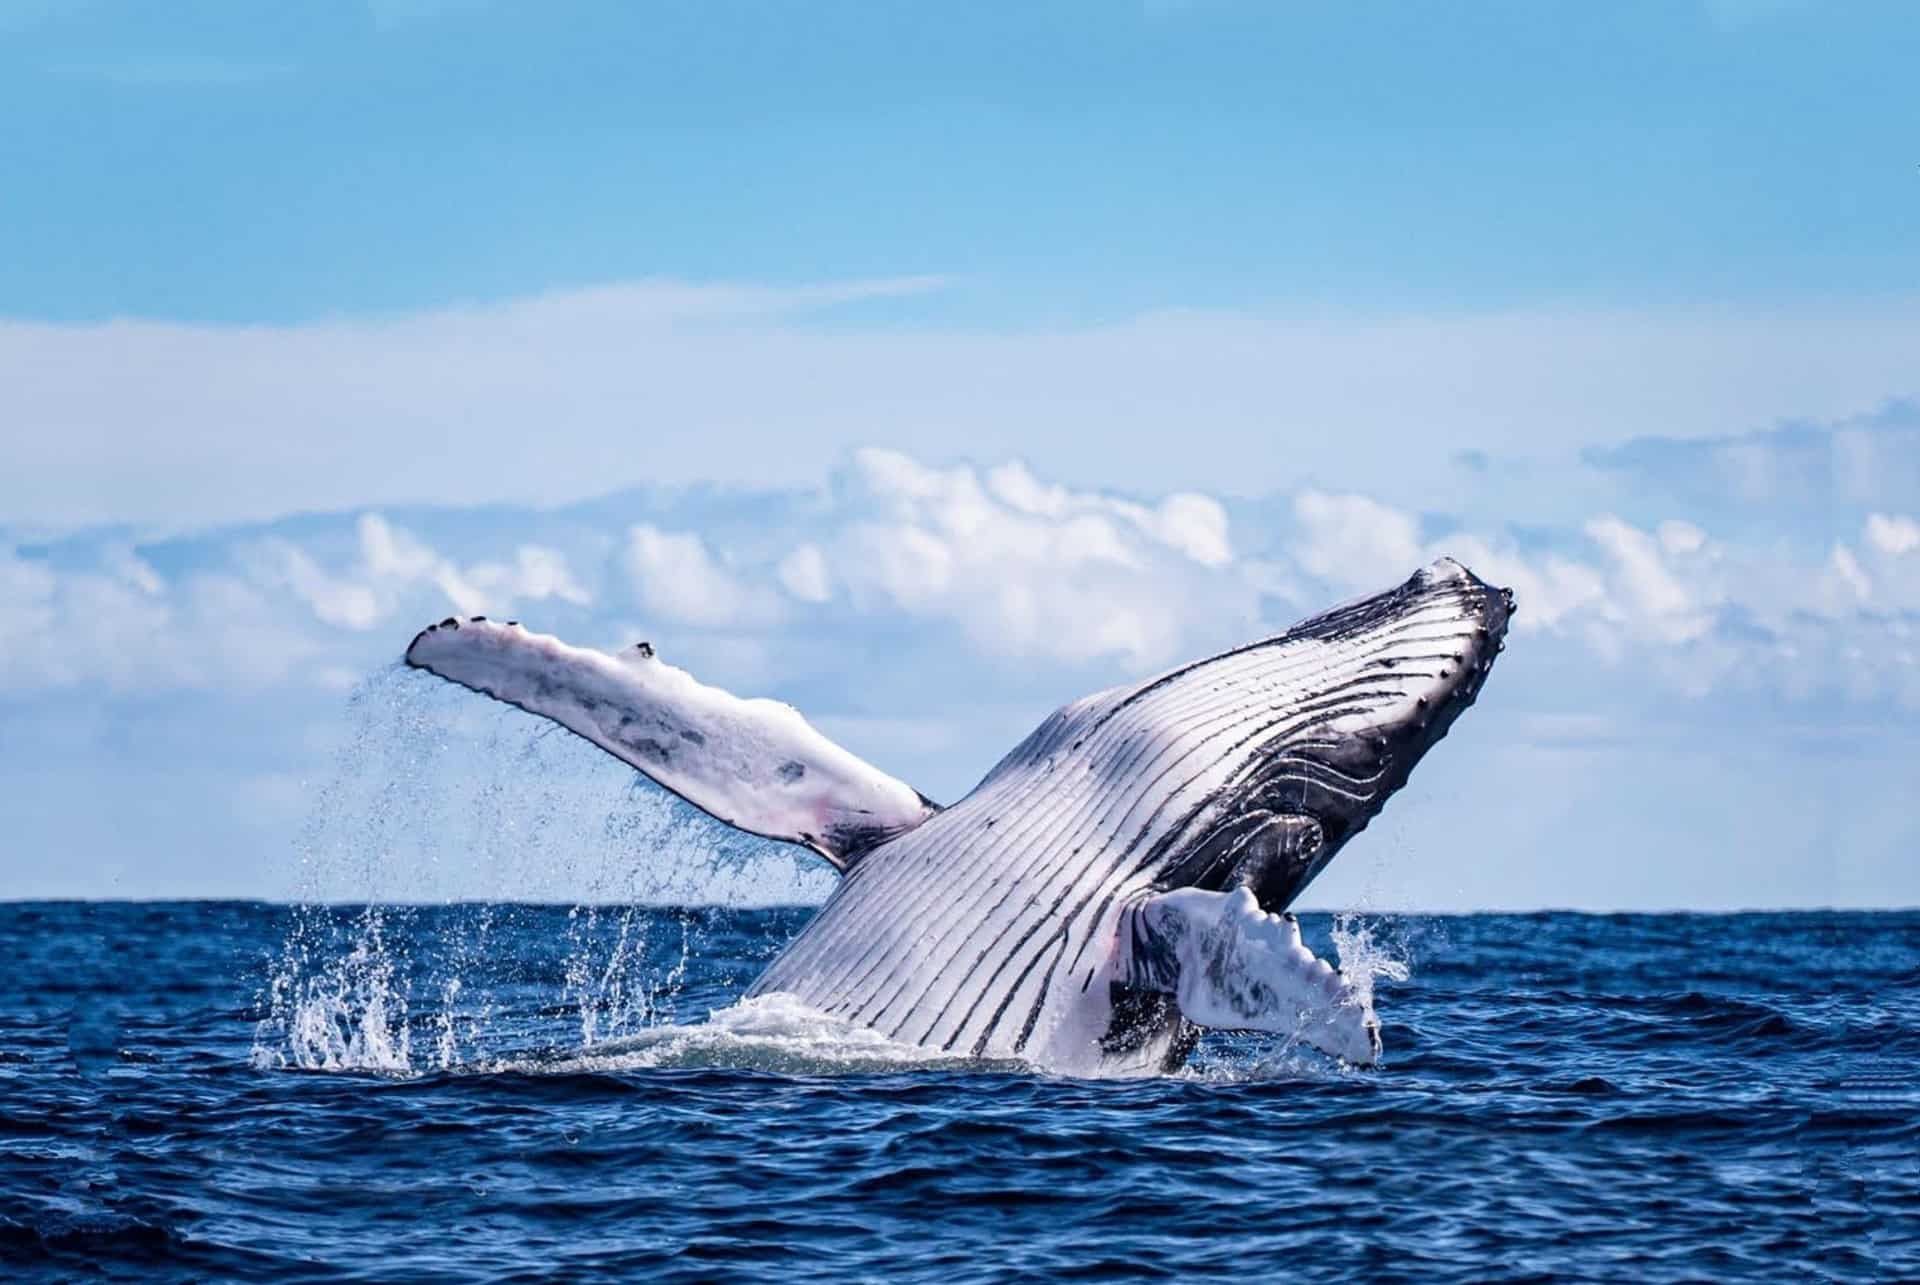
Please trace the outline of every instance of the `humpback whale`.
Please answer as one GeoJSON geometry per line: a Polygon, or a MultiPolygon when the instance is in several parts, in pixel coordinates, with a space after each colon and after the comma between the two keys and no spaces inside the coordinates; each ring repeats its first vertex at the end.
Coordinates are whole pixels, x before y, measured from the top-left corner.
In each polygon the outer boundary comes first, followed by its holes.
{"type": "Polygon", "coordinates": [[[1277,635],[1073,702],[1053,713],[960,800],[944,808],[819,734],[791,705],[736,697],[662,661],[645,642],[613,655],[481,617],[442,620],[413,638],[405,663],[559,723],[731,827],[808,847],[843,873],[827,902],[749,989],[748,996],[789,993],[816,1009],[926,1049],[1020,1061],[1063,1074],[1145,1073],[1179,1067],[1205,1027],[1281,1032],[1354,1065],[1375,1062],[1382,1044],[1369,993],[1307,950],[1288,906],[1379,809],[1479,692],[1504,641],[1514,597],[1444,557],[1392,589],[1327,610],[1277,635]]]}

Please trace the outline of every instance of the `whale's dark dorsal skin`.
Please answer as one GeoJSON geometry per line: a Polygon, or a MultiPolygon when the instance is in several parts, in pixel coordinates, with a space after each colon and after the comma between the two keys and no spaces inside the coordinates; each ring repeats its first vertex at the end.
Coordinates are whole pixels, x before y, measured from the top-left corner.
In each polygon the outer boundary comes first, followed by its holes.
{"type": "Polygon", "coordinates": [[[1444,558],[1392,590],[1329,611],[1277,636],[1064,706],[947,810],[826,741],[785,705],[732,698],[646,656],[638,664],[484,621],[421,633],[407,662],[559,721],[731,825],[809,845],[847,872],[832,897],[748,993],[790,992],[815,1008],[932,1050],[1020,1060],[1068,1074],[1156,1070],[1184,1060],[1197,1025],[1285,1031],[1352,1062],[1371,1062],[1380,1046],[1370,1003],[1304,948],[1286,907],[1371,818],[1476,695],[1502,645],[1513,598],[1444,558]]]}

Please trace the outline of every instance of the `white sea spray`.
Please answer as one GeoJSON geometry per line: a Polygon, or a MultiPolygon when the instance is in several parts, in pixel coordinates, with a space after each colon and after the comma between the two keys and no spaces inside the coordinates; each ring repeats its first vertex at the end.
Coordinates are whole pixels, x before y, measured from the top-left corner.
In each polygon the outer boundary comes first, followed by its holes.
{"type": "Polygon", "coordinates": [[[1403,947],[1388,942],[1384,934],[1376,935],[1382,923],[1356,912],[1343,912],[1334,917],[1331,932],[1341,971],[1359,998],[1368,1005],[1372,1005],[1376,981],[1383,978],[1393,982],[1405,982],[1411,975],[1411,963],[1403,947]]]}
{"type": "Polygon", "coordinates": [[[495,994],[497,942],[513,936],[522,907],[492,904],[503,895],[537,896],[545,887],[569,887],[586,899],[570,916],[561,949],[562,996],[577,1014],[582,1047],[671,1020],[697,938],[694,916],[670,903],[700,900],[700,880],[747,901],[793,901],[790,858],[768,858],[761,843],[716,843],[714,823],[580,746],[511,711],[474,708],[397,667],[369,677],[347,699],[348,733],[294,843],[296,904],[281,951],[268,962],[252,1053],[255,1065],[400,1074],[447,1070],[496,1056],[529,1033],[528,1014],[503,1012],[495,994]]]}
{"type": "Polygon", "coordinates": [[[725,1067],[797,1074],[847,1074],[943,1067],[982,1067],[987,1065],[962,1053],[944,1053],[892,1040],[873,1028],[819,1012],[789,994],[776,992],[750,998],[711,1012],[705,1022],[682,1025],[663,1023],[622,1038],[601,1041],[576,1053],[530,1062],[504,1062],[491,1068],[553,1073],[618,1072],[663,1068],[725,1067]]]}

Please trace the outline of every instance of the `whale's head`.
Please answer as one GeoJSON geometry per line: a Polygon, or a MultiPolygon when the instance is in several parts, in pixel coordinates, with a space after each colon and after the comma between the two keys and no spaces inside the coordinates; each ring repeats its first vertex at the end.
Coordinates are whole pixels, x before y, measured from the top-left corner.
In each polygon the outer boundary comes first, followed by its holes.
{"type": "Polygon", "coordinates": [[[1414,767],[1477,697],[1503,644],[1515,603],[1511,591],[1488,585],[1452,558],[1441,558],[1393,589],[1334,608],[1251,650],[1273,647],[1271,708],[1280,712],[1249,731],[1262,739],[1245,767],[1198,811],[1176,858],[1163,866],[1162,885],[1250,889],[1264,912],[1282,911],[1405,782],[1414,767]]]}

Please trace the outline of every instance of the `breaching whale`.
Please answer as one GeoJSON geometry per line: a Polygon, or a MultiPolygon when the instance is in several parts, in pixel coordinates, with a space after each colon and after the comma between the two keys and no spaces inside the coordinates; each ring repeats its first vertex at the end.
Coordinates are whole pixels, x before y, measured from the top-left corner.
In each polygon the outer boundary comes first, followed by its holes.
{"type": "Polygon", "coordinates": [[[1372,817],[1479,691],[1503,642],[1514,599],[1445,557],[1390,590],[1328,610],[1278,635],[1075,701],[1052,714],[961,800],[944,808],[820,735],[791,705],[736,697],[663,662],[645,642],[614,656],[480,617],[431,625],[408,646],[406,663],[560,723],[727,825],[810,848],[844,875],[823,907],[750,988],[748,996],[788,992],[814,1008],[927,1049],[1018,1060],[1069,1075],[1175,1069],[1206,1027],[1284,1032],[1352,1064],[1372,1063],[1382,1047],[1370,997],[1306,948],[1288,905],[1372,817]]]}

